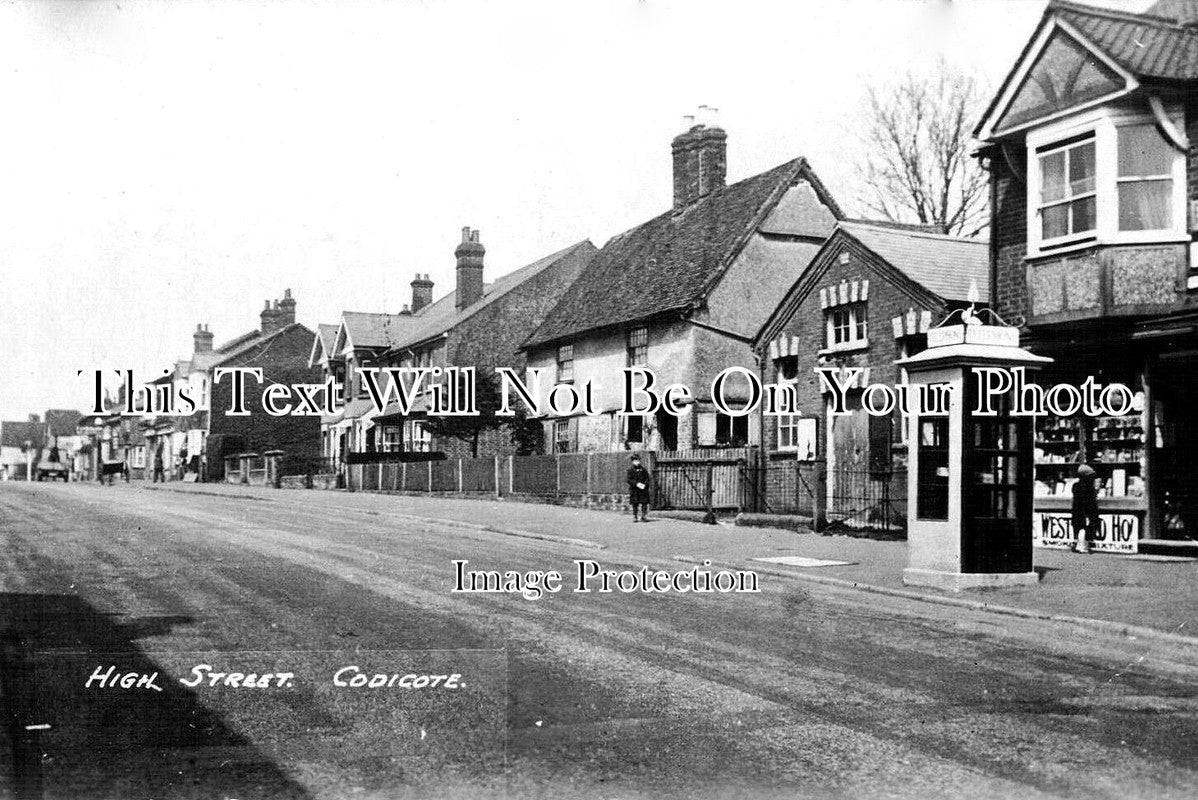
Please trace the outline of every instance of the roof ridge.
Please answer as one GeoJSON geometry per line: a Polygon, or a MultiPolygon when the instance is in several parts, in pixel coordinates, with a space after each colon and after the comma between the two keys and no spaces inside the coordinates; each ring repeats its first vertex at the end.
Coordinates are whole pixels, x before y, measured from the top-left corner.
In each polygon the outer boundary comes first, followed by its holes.
{"type": "MultiPolygon", "coordinates": [[[[1176,19],[1157,14],[1151,14],[1146,11],[1140,12],[1135,12],[1114,8],[1090,5],[1072,0],[1050,0],[1046,11],[1064,10],[1073,12],[1113,18],[1127,21],[1144,22],[1161,25],[1182,30],[1193,30],[1178,23],[1176,19]]],[[[1148,8],[1155,7],[1156,3],[1148,8]]]]}
{"type": "MultiPolygon", "coordinates": [[[[495,278],[486,286],[492,290],[485,293],[478,301],[464,308],[451,307],[441,316],[423,319],[424,324],[415,328],[404,338],[389,346],[389,350],[417,344],[447,331],[468,320],[492,303],[500,299],[586,245],[595,247],[588,237],[546,255],[495,278]],[[499,291],[493,288],[501,281],[506,281],[499,291]],[[506,280],[517,276],[518,280],[506,280]]],[[[448,299],[454,296],[456,289],[442,299],[448,299]]],[[[431,308],[437,304],[431,304],[425,308],[431,308]]]]}
{"type": "Polygon", "coordinates": [[[922,238],[952,241],[975,244],[988,244],[989,238],[972,237],[943,233],[934,233],[930,231],[924,231],[905,226],[901,227],[890,224],[881,224],[870,221],[858,220],[841,220],[838,225],[850,229],[854,227],[862,227],[881,232],[922,238]]]}

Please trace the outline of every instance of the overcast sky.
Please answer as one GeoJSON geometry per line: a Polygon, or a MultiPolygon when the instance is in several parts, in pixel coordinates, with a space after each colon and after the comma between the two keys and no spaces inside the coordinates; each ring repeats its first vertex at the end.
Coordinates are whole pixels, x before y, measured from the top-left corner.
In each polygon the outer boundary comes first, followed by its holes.
{"type": "Polygon", "coordinates": [[[453,288],[454,247],[464,225],[480,228],[489,279],[582,239],[604,240],[667,209],[671,202],[669,142],[699,103],[716,106],[727,133],[730,183],[805,154],[842,205],[857,210],[857,133],[865,88],[909,70],[928,71],[940,56],[995,86],[1011,65],[1044,9],[1042,0],[835,2],[521,2],[120,2],[7,2],[0,5],[0,342],[0,418],[19,419],[50,407],[85,407],[89,394],[76,369],[135,367],[149,378],[190,351],[196,322],[208,323],[218,343],[257,326],[262,302],[292,288],[301,323],[337,322],[341,309],[394,312],[409,301],[413,273],[430,273],[437,297],[453,288]]]}

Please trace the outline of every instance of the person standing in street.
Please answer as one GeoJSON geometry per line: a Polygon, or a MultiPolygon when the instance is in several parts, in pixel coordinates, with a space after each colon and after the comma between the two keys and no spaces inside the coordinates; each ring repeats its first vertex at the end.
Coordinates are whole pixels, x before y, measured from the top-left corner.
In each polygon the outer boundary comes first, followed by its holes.
{"type": "Polygon", "coordinates": [[[165,482],[163,451],[162,445],[159,444],[155,453],[153,475],[152,483],[165,482]]]}
{"type": "Polygon", "coordinates": [[[648,471],[643,465],[638,455],[632,455],[631,460],[631,465],[627,473],[627,480],[629,488],[630,502],[632,506],[634,521],[647,521],[647,512],[649,501],[649,495],[650,475],[648,471]]]}
{"type": "Polygon", "coordinates": [[[1091,552],[1090,544],[1099,524],[1095,470],[1087,464],[1082,464],[1078,469],[1078,477],[1072,488],[1072,504],[1071,511],[1073,528],[1077,535],[1077,543],[1073,548],[1074,552],[1085,553],[1091,552]]]}

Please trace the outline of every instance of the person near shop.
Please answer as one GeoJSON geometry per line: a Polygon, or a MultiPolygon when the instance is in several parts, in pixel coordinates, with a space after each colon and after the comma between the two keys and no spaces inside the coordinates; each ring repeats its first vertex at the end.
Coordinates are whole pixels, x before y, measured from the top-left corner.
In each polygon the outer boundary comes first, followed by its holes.
{"type": "Polygon", "coordinates": [[[631,455],[631,465],[627,473],[627,480],[634,521],[647,521],[647,512],[649,501],[649,495],[650,475],[648,471],[643,465],[638,455],[631,455]]]}
{"type": "Polygon", "coordinates": [[[1077,542],[1073,548],[1076,553],[1091,553],[1091,543],[1100,523],[1097,500],[1096,471],[1087,464],[1082,464],[1078,469],[1078,477],[1072,488],[1072,505],[1071,509],[1072,525],[1077,536],[1077,542]]]}

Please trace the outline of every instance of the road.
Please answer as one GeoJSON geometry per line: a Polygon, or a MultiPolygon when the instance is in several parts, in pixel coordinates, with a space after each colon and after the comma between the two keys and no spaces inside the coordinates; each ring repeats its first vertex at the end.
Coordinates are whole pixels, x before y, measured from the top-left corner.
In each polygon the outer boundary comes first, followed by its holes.
{"type": "MultiPolygon", "coordinates": [[[[1,780],[9,796],[56,798],[308,798],[509,797],[515,798],[810,797],[1198,797],[1198,670],[1146,662],[1133,648],[1114,648],[1034,622],[762,575],[760,594],[548,594],[535,601],[511,594],[453,593],[453,559],[481,569],[573,571],[575,559],[595,559],[610,567],[644,564],[619,553],[501,535],[402,516],[405,500],[325,492],[281,492],[272,500],[153,491],[143,487],[0,483],[0,529],[4,546],[0,624],[4,632],[0,684],[8,722],[0,755],[1,780]],[[458,676],[459,687],[337,687],[332,676],[357,674],[458,676]],[[152,677],[157,688],[86,685],[97,667],[152,677]],[[251,686],[210,685],[212,672],[255,674],[251,686]]],[[[479,522],[503,522],[481,502],[479,522]]]]}

